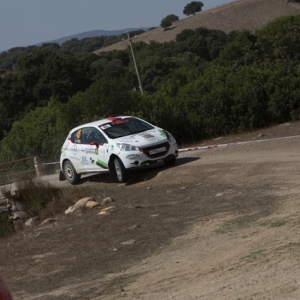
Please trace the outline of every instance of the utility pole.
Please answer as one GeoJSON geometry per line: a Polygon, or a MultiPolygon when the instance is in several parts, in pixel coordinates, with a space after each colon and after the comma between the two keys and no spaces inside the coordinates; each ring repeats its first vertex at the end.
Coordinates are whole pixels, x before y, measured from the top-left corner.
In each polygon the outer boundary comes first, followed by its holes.
{"type": "Polygon", "coordinates": [[[138,79],[139,85],[140,90],[142,95],[143,95],[143,89],[140,77],[139,72],[136,61],[133,48],[131,38],[129,32],[127,32],[128,38],[129,41],[132,54],[135,67],[138,79]]]}

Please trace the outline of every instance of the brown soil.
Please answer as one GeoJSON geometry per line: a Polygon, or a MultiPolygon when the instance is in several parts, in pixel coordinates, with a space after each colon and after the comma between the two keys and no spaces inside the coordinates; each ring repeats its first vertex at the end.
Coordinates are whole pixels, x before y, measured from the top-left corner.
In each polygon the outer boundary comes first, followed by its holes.
{"type": "Polygon", "coordinates": [[[257,132],[220,138],[203,144],[225,144],[225,146],[200,151],[182,152],[175,167],[161,167],[133,173],[127,185],[112,183],[107,175],[86,177],[77,188],[63,183],[61,188],[87,189],[87,196],[93,195],[102,199],[107,196],[114,196],[117,207],[116,212],[106,216],[98,215],[99,209],[87,210],[80,215],[69,217],[60,214],[57,224],[30,228],[0,241],[0,272],[10,288],[14,299],[163,299],[300,299],[299,243],[300,223],[300,171],[299,149],[300,145],[300,123],[290,123],[257,132]],[[125,245],[121,243],[134,240],[133,244],[125,245]]]}
{"type": "MultiPolygon", "coordinates": [[[[228,33],[234,30],[241,30],[246,29],[252,31],[254,31],[261,28],[275,18],[286,15],[296,15],[300,13],[300,5],[286,0],[238,0],[230,3],[222,5],[212,9],[206,10],[195,15],[187,17],[174,23],[166,32],[163,28],[159,27],[132,38],[133,43],[134,42],[142,41],[148,43],[151,41],[156,41],[161,43],[170,41],[175,39],[177,35],[185,29],[195,29],[199,27],[205,27],[211,29],[217,29],[228,33]]],[[[113,45],[95,51],[96,54],[104,51],[119,50],[125,50],[129,45],[127,39],[113,45]]]]}

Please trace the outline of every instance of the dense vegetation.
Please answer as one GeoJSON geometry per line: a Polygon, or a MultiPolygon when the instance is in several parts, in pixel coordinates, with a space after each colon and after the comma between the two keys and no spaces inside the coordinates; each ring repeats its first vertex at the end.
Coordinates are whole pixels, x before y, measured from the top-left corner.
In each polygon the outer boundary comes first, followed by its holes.
{"type": "MultiPolygon", "coordinates": [[[[78,40],[77,38],[73,38],[63,43],[62,43],[61,47],[58,43],[45,43],[41,46],[34,45],[26,47],[18,47],[12,48],[7,51],[0,53],[0,73],[7,71],[13,71],[16,69],[16,65],[19,59],[20,58],[36,51],[42,49],[53,51],[58,54],[75,55],[84,52],[92,52],[101,48],[117,43],[123,39],[127,39],[127,35],[126,33],[116,36],[103,36],[90,38],[86,38],[78,40]]],[[[134,36],[145,32],[143,30],[131,31],[129,35],[134,36]]]]}
{"type": "Polygon", "coordinates": [[[171,131],[180,143],[198,142],[203,139],[235,132],[259,128],[273,124],[299,119],[300,107],[300,16],[293,17],[287,16],[273,21],[259,31],[252,33],[248,31],[225,33],[221,31],[202,28],[185,30],[177,36],[176,41],[161,44],[153,41],[148,45],[142,42],[133,44],[145,92],[143,97],[138,90],[138,84],[130,50],[105,52],[96,55],[85,51],[72,55],[58,51],[59,49],[43,47],[19,58],[14,66],[15,72],[2,72],[0,79],[0,128],[5,130],[1,134],[0,162],[38,154],[44,162],[58,159],[62,142],[71,128],[80,124],[104,117],[107,110],[111,108],[123,115],[129,114],[136,115],[171,131]]]}

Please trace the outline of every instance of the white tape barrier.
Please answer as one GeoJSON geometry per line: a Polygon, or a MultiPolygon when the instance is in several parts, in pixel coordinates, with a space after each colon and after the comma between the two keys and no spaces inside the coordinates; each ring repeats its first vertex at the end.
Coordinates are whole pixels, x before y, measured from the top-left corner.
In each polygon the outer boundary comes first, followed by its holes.
{"type": "Polygon", "coordinates": [[[295,135],[297,136],[292,136],[275,138],[259,140],[251,141],[240,142],[224,144],[212,145],[198,147],[194,147],[181,149],[177,150],[180,152],[184,152],[200,150],[218,148],[225,147],[235,145],[240,145],[250,143],[255,143],[268,141],[284,139],[296,138],[300,137],[300,135],[295,135]]]}
{"type": "MultiPolygon", "coordinates": [[[[179,149],[178,152],[184,152],[201,150],[208,149],[218,148],[236,145],[240,145],[250,143],[255,143],[268,141],[284,139],[296,138],[300,137],[300,135],[298,135],[294,136],[282,137],[277,138],[267,139],[251,141],[239,142],[223,144],[212,145],[196,147],[185,148],[183,149],[179,149]]],[[[49,163],[43,163],[40,165],[49,165],[54,164],[58,164],[61,162],[51,162],[49,163]]],[[[34,166],[37,167],[37,165],[34,166]]]]}

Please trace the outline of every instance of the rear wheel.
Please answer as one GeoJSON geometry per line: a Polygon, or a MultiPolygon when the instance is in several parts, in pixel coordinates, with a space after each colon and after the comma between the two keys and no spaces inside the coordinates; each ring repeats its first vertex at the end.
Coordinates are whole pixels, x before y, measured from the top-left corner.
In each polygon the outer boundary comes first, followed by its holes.
{"type": "Polygon", "coordinates": [[[128,179],[129,175],[127,170],[125,168],[121,160],[117,157],[116,156],[113,160],[114,169],[116,177],[117,178],[119,182],[124,182],[128,179]]]}
{"type": "Polygon", "coordinates": [[[79,173],[78,175],[73,165],[70,161],[66,161],[63,165],[63,172],[66,179],[69,183],[74,184],[75,184],[80,180],[81,176],[79,173]]]}

